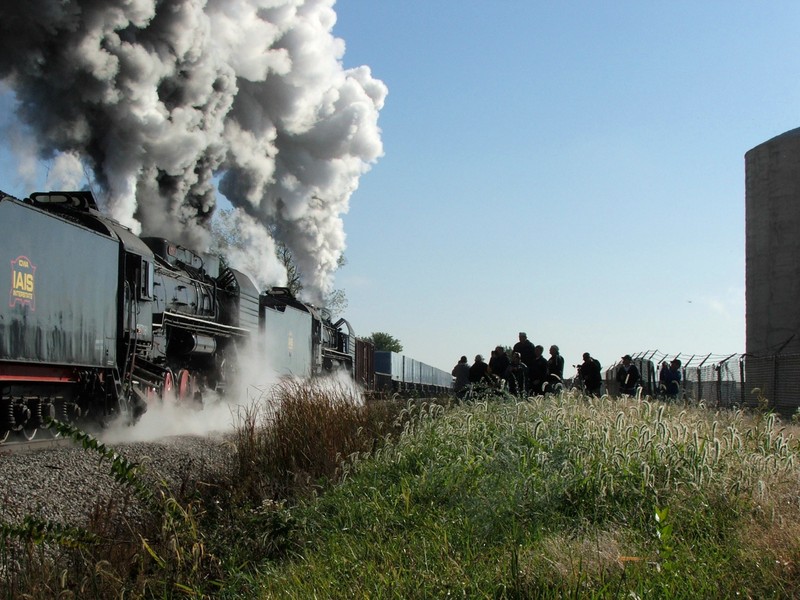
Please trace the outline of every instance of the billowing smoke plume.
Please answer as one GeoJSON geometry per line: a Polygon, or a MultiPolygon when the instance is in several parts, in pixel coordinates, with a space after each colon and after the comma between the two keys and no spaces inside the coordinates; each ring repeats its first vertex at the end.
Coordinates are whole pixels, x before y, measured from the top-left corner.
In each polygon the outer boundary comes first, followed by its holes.
{"type": "MultiPolygon", "coordinates": [[[[288,245],[316,300],[331,287],[333,272],[346,243],[341,218],[360,177],[383,152],[377,118],[388,90],[366,67],[347,70],[341,64],[345,43],[331,34],[336,18],[332,0],[26,0],[3,2],[0,12],[0,81],[16,92],[19,119],[30,127],[40,158],[56,158],[54,169],[82,172],[87,167],[104,194],[104,207],[114,218],[144,234],[162,236],[201,250],[209,245],[208,225],[216,203],[217,186],[240,211],[243,235],[263,256],[257,256],[258,272],[242,264],[263,285],[279,282],[281,270],[274,261],[274,243],[265,226],[288,245]]],[[[241,254],[254,258],[253,250],[241,254]]]]}

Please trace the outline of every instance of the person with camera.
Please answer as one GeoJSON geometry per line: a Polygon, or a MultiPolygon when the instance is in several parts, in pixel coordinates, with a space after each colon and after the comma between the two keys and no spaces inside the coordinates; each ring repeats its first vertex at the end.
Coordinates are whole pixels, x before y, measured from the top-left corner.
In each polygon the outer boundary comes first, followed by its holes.
{"type": "Polygon", "coordinates": [[[577,367],[587,395],[601,396],[602,380],[601,365],[599,361],[591,357],[590,353],[586,352],[583,355],[583,363],[577,367]]]}
{"type": "Polygon", "coordinates": [[[622,394],[634,396],[640,380],[640,376],[638,368],[633,364],[631,355],[626,355],[622,357],[622,364],[618,369],[616,375],[616,379],[620,387],[620,393],[622,394]]]}

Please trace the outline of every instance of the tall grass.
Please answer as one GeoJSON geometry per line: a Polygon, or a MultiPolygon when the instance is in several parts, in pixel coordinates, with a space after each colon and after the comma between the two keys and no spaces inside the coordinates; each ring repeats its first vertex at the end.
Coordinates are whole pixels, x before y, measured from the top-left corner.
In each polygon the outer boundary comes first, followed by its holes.
{"type": "Polygon", "coordinates": [[[592,398],[568,394],[519,401],[506,397],[488,397],[456,406],[422,402],[363,402],[346,386],[319,381],[287,381],[242,411],[235,435],[237,459],[230,472],[219,473],[202,487],[185,485],[177,492],[145,483],[138,466],[73,430],[69,435],[103,457],[134,500],[146,506],[149,518],[136,523],[120,518],[120,506],[97,506],[88,527],[77,529],[30,519],[0,527],[0,567],[13,585],[5,587],[5,597],[248,598],[643,598],[792,597],[800,594],[800,457],[795,432],[769,413],[717,412],[632,399],[592,398]]]}
{"type": "Polygon", "coordinates": [[[238,461],[238,487],[249,495],[248,500],[274,499],[290,499],[317,491],[328,481],[336,479],[345,460],[352,455],[371,452],[381,440],[392,433],[396,412],[395,403],[382,401],[365,404],[351,385],[332,379],[325,378],[308,380],[286,379],[267,391],[263,392],[249,405],[240,410],[236,432],[236,442],[238,461]]]}
{"type": "Polygon", "coordinates": [[[751,421],[742,413],[710,413],[703,409],[683,410],[647,401],[562,397],[540,397],[527,402],[478,402],[444,411],[434,407],[423,413],[397,442],[383,447],[369,459],[351,462],[345,482],[294,511],[299,537],[297,559],[270,564],[263,578],[262,597],[465,597],[469,598],[638,597],[790,597],[798,592],[800,470],[797,443],[772,415],[751,421]]]}
{"type": "Polygon", "coordinates": [[[53,422],[52,427],[107,463],[109,472],[121,486],[122,494],[113,501],[95,505],[85,527],[75,527],[27,516],[18,523],[0,523],[0,572],[6,581],[0,597],[11,598],[128,598],[217,597],[228,582],[247,598],[254,564],[284,554],[293,522],[285,507],[286,500],[313,494],[341,474],[341,463],[349,456],[372,450],[391,433],[395,412],[392,402],[365,405],[348,385],[324,380],[286,381],[242,410],[236,433],[237,462],[230,472],[211,474],[205,482],[183,481],[173,488],[92,436],[63,423],[53,422]],[[136,519],[130,519],[129,505],[137,505],[136,519]]]}

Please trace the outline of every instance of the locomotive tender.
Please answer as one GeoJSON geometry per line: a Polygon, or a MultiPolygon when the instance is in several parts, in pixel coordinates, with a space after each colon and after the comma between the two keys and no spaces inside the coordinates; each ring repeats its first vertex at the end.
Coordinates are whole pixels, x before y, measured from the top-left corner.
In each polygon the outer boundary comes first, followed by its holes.
{"type": "Polygon", "coordinates": [[[219,258],[196,253],[161,238],[140,237],[99,211],[90,191],[35,193],[22,201],[0,192],[0,280],[9,294],[0,303],[0,443],[13,431],[31,439],[48,416],[67,421],[88,420],[103,423],[123,414],[133,421],[154,401],[200,402],[207,389],[223,395],[235,382],[240,352],[261,350],[277,375],[310,376],[343,367],[352,373],[358,384],[375,389],[374,353],[371,343],[356,338],[347,320],[332,323],[325,312],[297,301],[285,287],[261,293],[247,276],[233,268],[220,268],[219,258]]]}

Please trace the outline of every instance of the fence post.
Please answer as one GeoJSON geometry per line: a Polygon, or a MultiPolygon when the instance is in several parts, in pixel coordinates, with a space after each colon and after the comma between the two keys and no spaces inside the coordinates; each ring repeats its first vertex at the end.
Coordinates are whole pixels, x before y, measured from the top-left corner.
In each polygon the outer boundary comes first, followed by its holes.
{"type": "Polygon", "coordinates": [[[706,361],[710,358],[711,354],[710,352],[701,362],[698,367],[698,404],[702,399],[702,372],[701,370],[706,361]]]}
{"type": "MultiPolygon", "coordinates": [[[[777,406],[779,385],[779,375],[780,371],[779,366],[779,361],[780,357],[777,353],[774,357],[774,385],[773,394],[774,398],[772,399],[773,407],[777,406]]],[[[762,396],[765,394],[762,392],[762,396]]]]}
{"type": "Polygon", "coordinates": [[[718,365],[718,401],[718,406],[722,405],[722,367],[732,358],[737,354],[731,354],[726,358],[721,361],[718,365]]]}
{"type": "Polygon", "coordinates": [[[741,406],[744,407],[745,399],[745,367],[744,363],[745,357],[741,356],[739,360],[740,372],[740,388],[741,406]]]}

